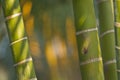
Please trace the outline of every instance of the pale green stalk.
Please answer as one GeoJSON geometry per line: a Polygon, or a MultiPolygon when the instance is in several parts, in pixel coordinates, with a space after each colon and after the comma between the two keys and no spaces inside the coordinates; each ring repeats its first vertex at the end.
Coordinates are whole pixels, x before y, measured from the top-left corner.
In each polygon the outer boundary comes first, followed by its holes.
{"type": "Polygon", "coordinates": [[[16,64],[12,65],[16,68],[17,76],[18,74],[18,79],[16,80],[29,80],[33,78],[37,78],[36,77],[34,70],[33,63],[30,52],[29,51],[29,47],[28,40],[24,26],[23,20],[20,7],[19,2],[19,0],[1,0],[2,5],[4,12],[5,19],[8,33],[9,34],[10,44],[11,45],[7,45],[11,47],[13,53],[14,63],[16,64]]]}
{"type": "Polygon", "coordinates": [[[96,20],[95,15],[93,0],[73,0],[73,7],[75,19],[76,32],[77,40],[78,50],[79,52],[80,66],[82,78],[82,80],[104,80],[103,69],[102,59],[101,54],[99,42],[98,35],[96,20]]]}
{"type": "Polygon", "coordinates": [[[116,60],[115,44],[115,40],[114,29],[114,16],[113,5],[113,1],[111,0],[97,0],[98,2],[99,19],[100,35],[100,39],[101,45],[102,55],[103,59],[104,67],[105,80],[118,80],[117,75],[116,60]]]}

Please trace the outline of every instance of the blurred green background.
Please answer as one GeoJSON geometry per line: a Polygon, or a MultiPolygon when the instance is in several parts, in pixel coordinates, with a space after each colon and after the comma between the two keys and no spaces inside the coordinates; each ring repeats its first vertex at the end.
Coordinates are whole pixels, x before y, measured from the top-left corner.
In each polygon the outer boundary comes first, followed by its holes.
{"type": "MultiPolygon", "coordinates": [[[[80,71],[79,65],[77,48],[76,43],[74,21],[72,5],[72,0],[20,0],[21,9],[23,14],[24,22],[28,37],[29,37],[29,40],[30,48],[33,59],[36,72],[36,73],[38,80],[81,80],[80,71]]],[[[9,40],[5,24],[2,9],[2,7],[0,7],[0,78],[2,75],[7,76],[5,80],[16,80],[16,75],[15,70],[13,66],[13,62],[14,62],[12,57],[11,50],[9,44],[9,40]]]]}

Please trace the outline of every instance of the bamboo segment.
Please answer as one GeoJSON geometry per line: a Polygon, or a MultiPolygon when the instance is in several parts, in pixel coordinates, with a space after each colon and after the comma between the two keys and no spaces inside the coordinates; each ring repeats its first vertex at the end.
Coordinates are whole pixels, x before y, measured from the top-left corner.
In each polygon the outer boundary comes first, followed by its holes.
{"type": "Polygon", "coordinates": [[[115,52],[116,54],[115,49],[115,42],[114,27],[114,16],[113,5],[113,1],[111,0],[98,0],[98,5],[99,17],[99,21],[100,25],[99,23],[100,29],[100,39],[101,45],[102,55],[103,59],[104,67],[105,80],[118,80],[117,76],[116,67],[116,57],[115,52]]]}
{"type": "Polygon", "coordinates": [[[115,28],[116,42],[116,49],[117,55],[116,53],[117,57],[117,68],[118,76],[118,80],[120,79],[120,0],[115,0],[115,6],[116,4],[115,10],[116,8],[115,15],[115,28]]]}
{"type": "Polygon", "coordinates": [[[80,64],[82,79],[85,80],[104,80],[103,70],[103,66],[102,61],[100,48],[98,36],[97,26],[95,16],[93,0],[73,0],[73,7],[75,19],[76,31],[77,41],[79,54],[80,64]]]}
{"type": "Polygon", "coordinates": [[[13,65],[16,69],[18,77],[18,79],[16,80],[30,80],[36,77],[35,74],[33,66],[33,64],[30,52],[29,51],[29,46],[27,36],[25,30],[22,16],[21,11],[19,4],[19,0],[1,0],[3,9],[4,10],[4,14],[6,23],[9,36],[10,42],[11,42],[9,46],[11,47],[13,54],[13,56],[15,64],[13,65]]]}

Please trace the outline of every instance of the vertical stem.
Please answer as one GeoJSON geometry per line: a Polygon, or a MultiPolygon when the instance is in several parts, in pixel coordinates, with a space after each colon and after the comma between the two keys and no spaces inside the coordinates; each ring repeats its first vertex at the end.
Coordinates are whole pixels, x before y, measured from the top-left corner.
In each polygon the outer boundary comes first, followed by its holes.
{"type": "Polygon", "coordinates": [[[115,31],[116,45],[116,49],[117,55],[116,53],[117,57],[117,69],[118,75],[118,79],[120,79],[120,0],[114,0],[115,4],[115,31]]]}
{"type": "Polygon", "coordinates": [[[104,80],[103,70],[103,66],[102,61],[100,47],[99,43],[98,34],[96,20],[95,16],[93,0],[73,0],[73,7],[75,19],[76,31],[77,41],[79,54],[80,64],[81,71],[82,77],[83,80],[104,80]]]}
{"type": "Polygon", "coordinates": [[[119,80],[117,79],[116,64],[116,57],[115,46],[115,42],[114,27],[114,16],[113,5],[113,1],[111,0],[98,0],[98,5],[99,17],[99,21],[100,25],[99,23],[100,29],[100,38],[101,46],[102,54],[103,58],[104,68],[105,79],[108,80],[119,80]]]}
{"type": "Polygon", "coordinates": [[[29,51],[29,47],[28,40],[24,26],[23,20],[20,7],[19,2],[19,0],[1,0],[3,9],[4,10],[4,14],[6,23],[9,36],[10,42],[11,42],[9,46],[11,47],[13,54],[15,64],[13,65],[16,69],[18,77],[18,79],[16,80],[28,80],[32,79],[36,77],[35,74],[33,66],[33,64],[30,52],[29,51]]]}

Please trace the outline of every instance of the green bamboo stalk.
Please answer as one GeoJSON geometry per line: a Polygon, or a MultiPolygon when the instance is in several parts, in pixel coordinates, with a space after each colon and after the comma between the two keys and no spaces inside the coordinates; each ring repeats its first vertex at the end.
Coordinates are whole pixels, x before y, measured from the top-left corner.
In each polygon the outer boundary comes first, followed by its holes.
{"type": "Polygon", "coordinates": [[[103,70],[103,66],[102,61],[100,48],[98,36],[97,26],[96,21],[94,7],[93,0],[73,0],[73,7],[75,19],[76,31],[78,48],[79,54],[80,64],[82,79],[85,80],[104,80],[103,70]]]}
{"type": "Polygon", "coordinates": [[[117,55],[116,53],[117,57],[116,56],[117,59],[117,68],[118,76],[118,80],[120,79],[120,0],[114,0],[115,4],[115,31],[116,45],[116,49],[117,55]]]}
{"type": "Polygon", "coordinates": [[[118,80],[117,76],[116,65],[116,57],[115,46],[115,42],[114,27],[114,16],[113,5],[113,1],[111,0],[98,0],[98,4],[99,18],[100,33],[100,37],[101,47],[102,55],[103,59],[104,67],[105,80],[118,80]]]}
{"type": "Polygon", "coordinates": [[[18,75],[18,79],[16,80],[29,80],[33,79],[32,80],[36,78],[35,72],[34,71],[33,64],[30,52],[29,51],[29,46],[26,33],[24,26],[23,19],[21,13],[20,5],[19,4],[19,0],[1,0],[2,5],[4,12],[5,19],[6,23],[9,36],[10,42],[11,42],[10,45],[11,48],[13,53],[13,56],[15,64],[13,65],[16,69],[17,75],[18,75]]]}

